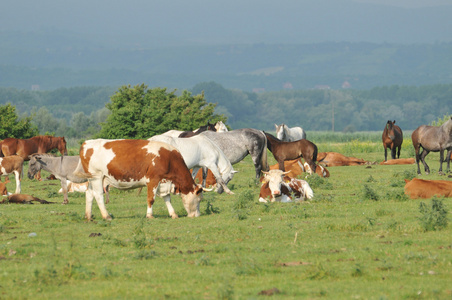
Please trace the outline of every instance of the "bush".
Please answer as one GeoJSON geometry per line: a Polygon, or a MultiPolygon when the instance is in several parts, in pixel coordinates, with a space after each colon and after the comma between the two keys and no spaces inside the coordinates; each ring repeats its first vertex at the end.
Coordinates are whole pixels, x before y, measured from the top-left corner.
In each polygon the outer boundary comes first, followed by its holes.
{"type": "Polygon", "coordinates": [[[431,201],[430,205],[428,206],[423,202],[420,203],[419,209],[422,215],[419,218],[422,228],[426,231],[433,231],[440,230],[447,227],[448,223],[447,214],[447,210],[441,199],[434,197],[431,201]]]}

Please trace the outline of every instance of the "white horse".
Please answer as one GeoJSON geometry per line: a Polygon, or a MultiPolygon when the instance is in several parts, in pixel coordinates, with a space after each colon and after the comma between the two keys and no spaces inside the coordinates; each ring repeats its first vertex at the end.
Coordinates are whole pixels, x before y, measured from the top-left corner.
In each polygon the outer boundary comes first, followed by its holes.
{"type": "Polygon", "coordinates": [[[216,131],[217,132],[227,132],[228,130],[226,126],[222,121],[218,121],[218,123],[217,121],[215,125],[216,131]]]}
{"type": "Polygon", "coordinates": [[[281,140],[281,141],[285,141],[289,142],[296,141],[302,139],[306,139],[306,134],[304,130],[300,127],[294,127],[290,128],[285,124],[283,123],[280,125],[275,124],[277,138],[281,140]]]}
{"type": "MultiPolygon", "coordinates": [[[[184,132],[185,131],[177,130],[169,130],[169,131],[162,133],[162,135],[174,137],[176,138],[180,136],[180,134],[184,132]]],[[[226,126],[222,121],[219,121],[215,123],[215,128],[217,132],[227,132],[228,130],[226,126]]],[[[194,133],[197,133],[200,128],[193,130],[194,133]]]]}
{"type": "MultiPolygon", "coordinates": [[[[208,138],[202,135],[197,135],[187,138],[180,138],[163,135],[156,135],[147,140],[154,141],[160,141],[171,145],[178,149],[182,156],[186,164],[189,169],[193,168],[192,176],[195,177],[199,169],[203,167],[210,169],[217,181],[217,192],[220,193],[224,191],[229,194],[234,194],[226,185],[233,177],[236,172],[233,168],[230,162],[220,148],[208,138]]],[[[168,187],[162,187],[162,184],[171,184],[169,183],[161,183],[161,192],[164,190],[172,190],[168,187]]],[[[203,186],[205,186],[205,178],[203,181],[203,186]]]]}

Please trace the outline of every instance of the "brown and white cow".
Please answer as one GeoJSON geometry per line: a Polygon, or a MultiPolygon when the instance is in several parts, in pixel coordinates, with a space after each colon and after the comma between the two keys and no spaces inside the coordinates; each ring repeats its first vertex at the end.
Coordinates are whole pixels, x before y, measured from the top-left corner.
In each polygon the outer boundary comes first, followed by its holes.
{"type": "Polygon", "coordinates": [[[406,179],[405,180],[406,183],[404,189],[406,194],[412,199],[422,198],[426,199],[435,196],[442,197],[452,197],[452,181],[442,180],[428,180],[413,178],[411,181],[406,179]]]}
{"type": "MultiPolygon", "coordinates": [[[[81,183],[76,183],[69,180],[66,180],[67,184],[67,191],[68,193],[77,192],[85,193],[87,191],[88,187],[88,181],[81,183]]],[[[63,188],[59,188],[61,189],[57,192],[59,193],[63,193],[63,188]]],[[[105,202],[108,203],[108,200],[105,202]]]]}
{"type": "MultiPolygon", "coordinates": [[[[202,196],[202,186],[195,183],[179,151],[174,147],[162,142],[143,140],[113,140],[98,139],[85,141],[80,148],[80,163],[75,172],[76,176],[88,178],[89,186],[86,195],[86,205],[85,216],[89,221],[92,216],[92,203],[95,198],[104,219],[112,219],[106,209],[103,197],[103,182],[119,189],[132,189],[147,186],[147,218],[153,218],[152,209],[159,182],[165,179],[173,182],[175,192],[180,193],[185,208],[189,217],[196,217],[200,215],[199,206],[202,196]]],[[[169,214],[174,218],[178,218],[170,203],[167,203],[169,214]]]]}
{"type": "MultiPolygon", "coordinates": [[[[292,178],[296,178],[304,173],[307,173],[312,174],[312,171],[309,165],[306,162],[303,164],[300,157],[299,159],[284,161],[285,170],[289,173],[286,175],[292,178]]],[[[317,165],[316,170],[316,174],[317,174],[322,177],[329,177],[330,175],[329,171],[324,167],[320,165],[317,165]]],[[[279,169],[279,163],[269,166],[270,171],[271,170],[275,169],[279,169]]]]}
{"type": "Polygon", "coordinates": [[[272,202],[278,201],[281,202],[291,202],[294,197],[296,201],[298,200],[312,199],[314,195],[312,190],[307,182],[303,180],[287,177],[288,171],[284,172],[278,169],[274,169],[267,172],[263,171],[264,176],[261,180],[262,184],[259,196],[259,202],[267,202],[267,198],[272,202]]]}
{"type": "Polygon", "coordinates": [[[7,196],[11,194],[7,191],[7,189],[6,184],[11,182],[10,181],[8,177],[5,181],[6,182],[1,182],[0,180],[0,195],[3,196],[7,196]]]}
{"type": "Polygon", "coordinates": [[[24,159],[21,157],[17,155],[11,155],[13,156],[1,157],[0,158],[0,175],[6,175],[13,174],[13,172],[15,176],[16,186],[15,194],[20,194],[21,192],[21,180],[23,172],[23,167],[24,159]]]}

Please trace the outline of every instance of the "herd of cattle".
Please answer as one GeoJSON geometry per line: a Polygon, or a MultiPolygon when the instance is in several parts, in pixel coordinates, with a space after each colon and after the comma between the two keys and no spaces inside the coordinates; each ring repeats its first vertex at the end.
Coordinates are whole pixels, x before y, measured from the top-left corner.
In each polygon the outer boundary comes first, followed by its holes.
{"type": "MultiPolygon", "coordinates": [[[[317,152],[317,146],[306,139],[306,133],[299,127],[289,128],[286,124],[275,125],[277,137],[259,130],[248,128],[229,131],[221,121],[216,124],[208,124],[194,131],[185,132],[173,130],[146,140],[114,140],[98,139],[85,141],[82,145],[78,156],[67,156],[66,141],[61,137],[39,136],[25,140],[8,138],[0,142],[0,175],[15,175],[16,188],[14,194],[8,193],[6,188],[9,178],[0,183],[0,193],[6,198],[0,203],[51,203],[29,195],[21,194],[21,182],[24,161],[29,161],[28,178],[40,178],[40,170],[45,170],[61,181],[61,191],[64,195],[64,203],[68,203],[68,191],[86,192],[85,218],[92,219],[92,203],[95,198],[103,219],[111,219],[105,205],[109,200],[109,189],[113,187],[119,189],[130,189],[147,187],[147,218],[153,218],[152,210],[155,196],[163,197],[171,218],[178,218],[172,206],[170,197],[172,193],[179,194],[189,217],[200,216],[199,206],[203,191],[234,193],[226,186],[236,172],[231,166],[250,154],[256,171],[256,176],[261,182],[259,202],[288,202],[310,199],[315,195],[307,181],[300,179],[308,173],[326,177],[331,176],[326,167],[364,165],[373,163],[358,158],[348,157],[336,152],[317,152]],[[278,163],[269,167],[267,163],[267,148],[272,153],[278,163]],[[46,153],[53,149],[59,149],[61,157],[46,153]]],[[[429,169],[424,160],[429,151],[440,151],[440,173],[443,160],[443,151],[448,150],[446,159],[448,171],[452,145],[452,139],[443,142],[444,135],[450,136],[452,119],[437,127],[423,125],[414,131],[412,136],[417,158],[400,159],[400,150],[403,140],[403,133],[394,121],[388,121],[383,132],[382,139],[385,151],[385,161],[380,164],[419,164],[421,160],[427,173],[429,169]],[[438,130],[434,134],[438,144],[445,144],[438,149],[430,146],[432,130],[438,130]],[[391,150],[392,160],[387,161],[387,147],[391,150]],[[424,135],[425,130],[429,136],[424,135]]],[[[405,193],[412,198],[429,198],[435,196],[452,197],[452,182],[445,180],[422,180],[416,178],[410,181],[406,180],[405,193]]]]}

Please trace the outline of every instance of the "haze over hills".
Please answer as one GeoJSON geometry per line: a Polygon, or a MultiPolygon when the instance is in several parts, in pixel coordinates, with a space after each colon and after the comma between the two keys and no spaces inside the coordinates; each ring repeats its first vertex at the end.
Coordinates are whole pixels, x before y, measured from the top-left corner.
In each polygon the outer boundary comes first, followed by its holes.
{"type": "Polygon", "coordinates": [[[320,84],[340,89],[346,81],[354,88],[367,88],[380,85],[446,83],[451,81],[452,13],[452,3],[443,0],[417,1],[383,1],[361,0],[309,1],[283,0],[278,2],[265,0],[225,1],[192,0],[154,1],[133,0],[125,2],[117,0],[105,1],[8,0],[3,2],[0,16],[0,85],[29,89],[33,86],[45,89],[83,85],[107,85],[114,86],[144,82],[152,86],[186,89],[202,81],[217,81],[228,88],[275,90],[286,88],[311,88],[320,84]]]}

